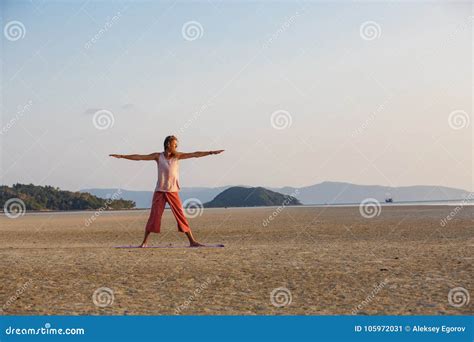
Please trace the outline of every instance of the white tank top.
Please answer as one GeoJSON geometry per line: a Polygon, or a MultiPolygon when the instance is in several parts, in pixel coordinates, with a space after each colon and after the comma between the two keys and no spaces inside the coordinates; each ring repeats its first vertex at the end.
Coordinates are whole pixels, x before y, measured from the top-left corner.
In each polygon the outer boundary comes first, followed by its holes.
{"type": "Polygon", "coordinates": [[[160,153],[157,163],[158,171],[158,178],[156,186],[155,191],[166,192],[176,192],[180,190],[179,181],[179,162],[178,158],[174,157],[167,159],[164,154],[165,153],[160,153]]]}

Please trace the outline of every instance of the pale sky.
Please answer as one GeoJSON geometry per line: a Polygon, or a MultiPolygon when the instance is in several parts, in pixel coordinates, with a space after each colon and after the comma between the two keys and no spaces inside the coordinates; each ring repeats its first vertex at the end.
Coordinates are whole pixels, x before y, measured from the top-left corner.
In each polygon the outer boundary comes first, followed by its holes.
{"type": "Polygon", "coordinates": [[[187,152],[226,149],[222,155],[181,162],[181,183],[183,187],[237,185],[266,186],[306,186],[325,181],[336,181],[393,186],[422,185],[440,185],[473,190],[472,50],[473,14],[472,3],[410,2],[351,3],[347,2],[256,2],[206,0],[193,2],[2,1],[0,11],[2,16],[1,75],[2,102],[0,183],[10,185],[17,182],[56,186],[65,189],[122,187],[131,190],[153,190],[156,180],[156,163],[111,159],[108,153],[143,154],[161,151],[165,135],[174,134],[180,138],[179,150],[187,152]],[[113,125],[94,119],[102,115],[113,118],[113,125]]]}

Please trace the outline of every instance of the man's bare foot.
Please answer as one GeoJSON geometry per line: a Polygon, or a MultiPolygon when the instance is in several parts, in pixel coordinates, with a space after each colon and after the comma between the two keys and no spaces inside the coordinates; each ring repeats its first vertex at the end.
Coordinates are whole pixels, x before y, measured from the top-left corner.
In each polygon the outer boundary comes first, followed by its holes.
{"type": "Polygon", "coordinates": [[[190,247],[202,247],[206,245],[200,243],[196,241],[192,241],[194,242],[190,242],[190,247]]]}
{"type": "Polygon", "coordinates": [[[147,243],[143,243],[138,247],[143,248],[144,248],[148,247],[147,243]]]}

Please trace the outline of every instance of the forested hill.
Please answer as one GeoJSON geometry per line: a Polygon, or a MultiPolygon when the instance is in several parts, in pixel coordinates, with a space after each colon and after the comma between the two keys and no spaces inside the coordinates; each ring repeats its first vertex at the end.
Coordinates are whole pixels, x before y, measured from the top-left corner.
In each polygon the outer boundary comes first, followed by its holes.
{"type": "Polygon", "coordinates": [[[0,206],[5,210],[5,205],[8,200],[21,200],[24,204],[26,210],[77,210],[100,209],[106,210],[111,209],[130,209],[135,207],[134,201],[120,199],[120,193],[117,193],[109,199],[105,199],[94,196],[89,193],[65,191],[59,189],[51,186],[39,186],[31,184],[15,184],[11,187],[4,185],[0,186],[0,206]]]}
{"type": "Polygon", "coordinates": [[[295,197],[278,193],[261,187],[252,188],[242,187],[231,187],[218,194],[213,200],[204,204],[204,207],[240,207],[263,206],[299,205],[302,205],[295,197]]]}

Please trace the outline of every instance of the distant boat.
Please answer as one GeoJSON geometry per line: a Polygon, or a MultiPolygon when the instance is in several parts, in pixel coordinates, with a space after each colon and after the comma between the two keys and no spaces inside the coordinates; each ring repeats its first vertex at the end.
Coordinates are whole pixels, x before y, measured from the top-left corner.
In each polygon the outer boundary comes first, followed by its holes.
{"type": "Polygon", "coordinates": [[[386,198],[385,201],[387,203],[393,203],[393,198],[389,197],[390,198],[386,198]]]}

